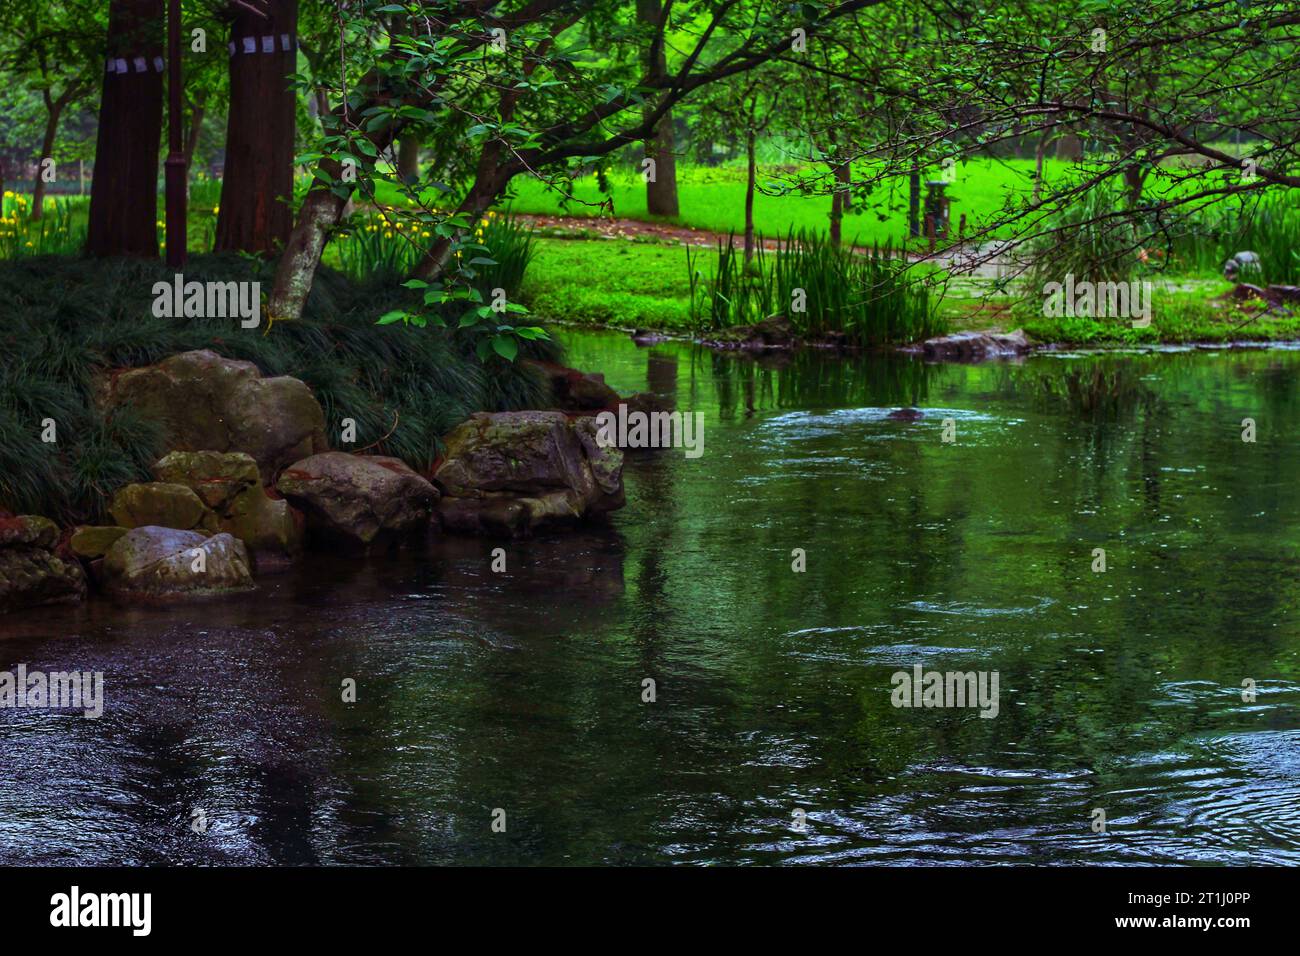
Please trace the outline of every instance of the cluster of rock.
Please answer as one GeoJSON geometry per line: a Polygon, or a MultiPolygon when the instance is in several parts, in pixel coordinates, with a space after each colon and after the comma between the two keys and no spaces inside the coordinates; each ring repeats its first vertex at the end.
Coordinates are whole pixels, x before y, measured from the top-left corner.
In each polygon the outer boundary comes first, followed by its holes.
{"type": "Polygon", "coordinates": [[[56,549],[60,532],[55,523],[44,517],[26,515],[0,519],[0,612],[23,607],[80,602],[86,594],[86,581],[80,564],[59,554],[56,549]]]}
{"type": "Polygon", "coordinates": [[[532,363],[550,385],[555,410],[475,414],[449,434],[430,481],[396,458],[328,450],[322,409],[305,383],[290,377],[262,377],[255,366],[206,351],[182,353],[149,367],[126,371],[105,385],[103,398],[110,406],[125,405],[162,424],[171,451],[151,466],[152,481],[128,484],[115,492],[108,510],[114,524],[78,527],[62,539],[55,523],[39,516],[0,517],[0,610],[83,600],[88,580],[107,594],[137,602],[166,602],[228,595],[254,589],[254,575],[293,562],[308,547],[384,550],[438,531],[517,536],[601,516],[624,505],[621,450],[599,446],[593,414],[622,400],[601,378],[548,363],[532,363]]]}

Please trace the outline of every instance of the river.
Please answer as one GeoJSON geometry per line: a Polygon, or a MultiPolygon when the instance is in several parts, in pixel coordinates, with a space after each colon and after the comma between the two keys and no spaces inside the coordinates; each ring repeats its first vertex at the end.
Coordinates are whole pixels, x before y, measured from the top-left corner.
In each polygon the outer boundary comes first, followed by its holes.
{"type": "Polygon", "coordinates": [[[11,615],[0,624],[0,669],[103,671],[104,715],[98,719],[42,709],[0,710],[0,863],[505,864],[1051,864],[1300,863],[1300,481],[1300,352],[1261,350],[1034,356],[1019,364],[933,365],[896,355],[844,359],[813,352],[763,362],[667,343],[643,350],[619,334],[563,332],[571,365],[601,370],[620,392],[651,390],[704,417],[704,455],[691,460],[679,448],[632,454],[625,469],[628,504],[607,527],[507,544],[507,572],[491,571],[492,540],[443,539],[424,552],[366,561],[316,554],[238,602],[130,610],[104,602],[11,615]],[[893,674],[928,671],[998,674],[996,717],[973,707],[896,707],[893,674]],[[919,422],[889,420],[889,410],[913,403],[927,413],[919,422]],[[356,703],[342,701],[343,681],[356,681],[356,703]],[[1255,420],[1255,442],[1242,441],[1243,418],[1255,420]]]}

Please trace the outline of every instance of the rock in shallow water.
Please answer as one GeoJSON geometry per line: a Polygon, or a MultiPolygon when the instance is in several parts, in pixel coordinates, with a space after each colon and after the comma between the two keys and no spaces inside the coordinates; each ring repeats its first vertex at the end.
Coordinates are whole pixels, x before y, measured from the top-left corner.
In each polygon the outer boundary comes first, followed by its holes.
{"type": "Polygon", "coordinates": [[[249,558],[244,544],[226,532],[209,537],[198,532],[148,526],[131,529],[114,543],[105,556],[102,573],[105,590],[118,597],[144,602],[168,602],[218,597],[254,589],[249,558]]]}
{"type": "Polygon", "coordinates": [[[922,351],[926,359],[941,361],[979,361],[992,358],[1004,358],[1022,355],[1031,348],[1023,329],[1008,333],[984,332],[965,332],[933,338],[925,341],[920,347],[913,346],[903,351],[922,351]]]}
{"type": "Polygon", "coordinates": [[[81,566],[74,560],[65,560],[53,552],[59,531],[55,523],[39,515],[0,518],[0,612],[45,605],[77,603],[84,599],[86,592],[85,576],[81,566]]]}
{"type": "Polygon", "coordinates": [[[625,502],[621,475],[624,455],[618,448],[602,448],[597,441],[596,421],[588,416],[571,420],[560,412],[526,411],[475,414],[446,437],[446,456],[433,477],[445,493],[438,511],[445,530],[515,536],[546,527],[568,524],[621,508],[625,502]]]}
{"type": "Polygon", "coordinates": [[[381,456],[364,456],[338,452],[326,452],[295,462],[283,472],[276,486],[278,491],[306,513],[308,530],[316,535],[364,546],[387,544],[426,526],[438,501],[438,490],[398,459],[381,456]]]}
{"type": "MultiPolygon", "coordinates": [[[[249,547],[260,570],[266,562],[282,565],[298,557],[302,548],[302,521],[285,500],[271,498],[261,484],[257,462],[247,453],[204,451],[193,452],[173,451],[153,465],[154,475],[161,481],[184,485],[202,500],[209,510],[200,524],[207,530],[229,532],[249,547]]],[[[171,527],[162,521],[147,522],[171,527]]]]}

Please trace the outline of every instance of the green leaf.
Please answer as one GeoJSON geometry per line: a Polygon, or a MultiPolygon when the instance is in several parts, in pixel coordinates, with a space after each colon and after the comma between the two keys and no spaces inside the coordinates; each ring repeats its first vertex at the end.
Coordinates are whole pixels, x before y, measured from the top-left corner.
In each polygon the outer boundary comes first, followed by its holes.
{"type": "Polygon", "coordinates": [[[496,353],[506,360],[513,362],[518,353],[518,345],[515,339],[502,335],[496,335],[491,338],[492,346],[496,353]]]}

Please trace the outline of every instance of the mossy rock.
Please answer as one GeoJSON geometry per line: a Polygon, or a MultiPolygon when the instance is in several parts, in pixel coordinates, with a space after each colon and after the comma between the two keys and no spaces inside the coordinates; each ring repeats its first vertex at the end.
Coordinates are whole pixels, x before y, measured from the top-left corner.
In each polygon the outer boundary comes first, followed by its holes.
{"type": "Polygon", "coordinates": [[[209,508],[224,514],[233,500],[249,487],[260,485],[261,479],[257,462],[245,452],[193,451],[172,451],[154,464],[152,471],[156,481],[184,485],[194,491],[209,508]]]}
{"type": "Polygon", "coordinates": [[[74,531],[69,545],[73,553],[79,557],[88,560],[93,560],[104,556],[116,541],[130,529],[118,526],[80,526],[74,531]]]}
{"type": "Polygon", "coordinates": [[[165,482],[127,484],[115,494],[109,511],[117,525],[128,528],[151,526],[188,530],[200,526],[209,512],[197,494],[185,485],[165,482]]]}

